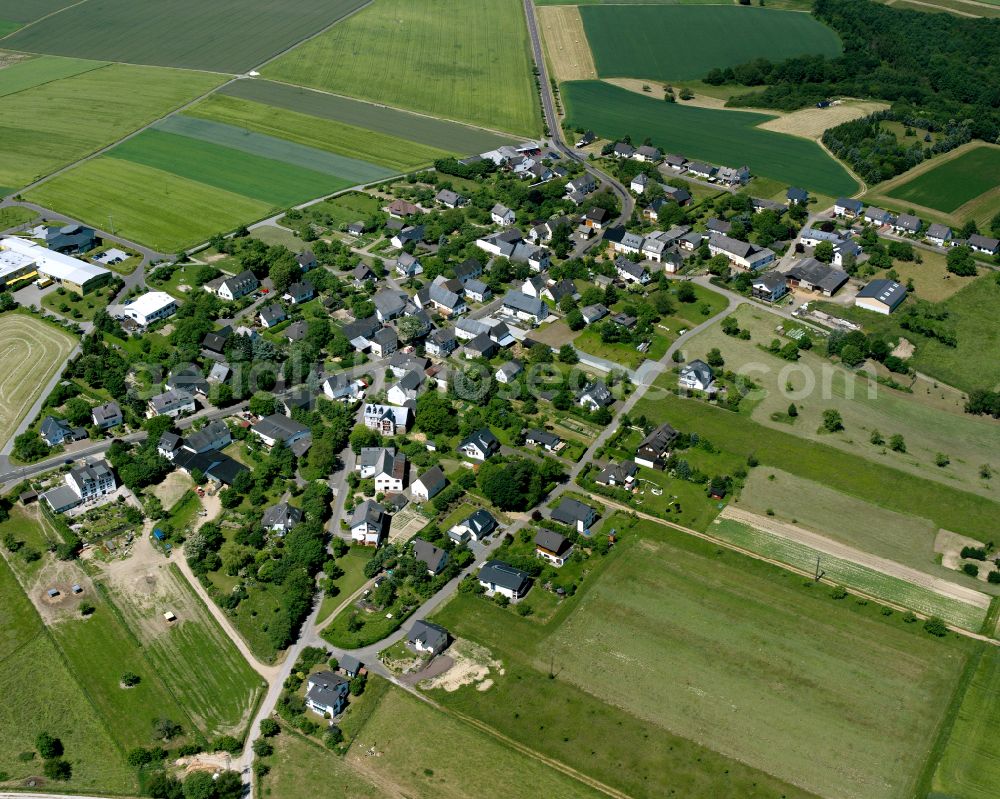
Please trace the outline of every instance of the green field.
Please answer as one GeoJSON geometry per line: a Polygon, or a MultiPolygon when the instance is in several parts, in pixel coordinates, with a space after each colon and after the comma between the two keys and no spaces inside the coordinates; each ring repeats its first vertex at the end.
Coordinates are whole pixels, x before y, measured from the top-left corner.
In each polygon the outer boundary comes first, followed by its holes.
{"type": "Polygon", "coordinates": [[[21,313],[15,314],[8,313],[0,316],[0,360],[6,365],[0,372],[0,396],[4,397],[0,409],[0,442],[7,442],[47,384],[61,368],[65,360],[76,344],[69,334],[50,324],[21,313]]]}
{"type": "Polygon", "coordinates": [[[978,477],[981,464],[993,461],[1000,450],[1000,426],[987,417],[974,417],[962,412],[961,404],[947,411],[926,400],[927,383],[918,383],[910,395],[874,383],[863,373],[859,374],[832,363],[815,352],[802,352],[794,365],[760,350],[776,337],[776,327],[788,321],[757,306],[745,304],[733,314],[742,329],[749,330],[753,338],[746,341],[722,333],[721,324],[714,325],[686,342],[687,358],[705,358],[710,349],[719,348],[728,369],[748,374],[759,383],[760,389],[753,392],[751,418],[757,422],[864,457],[872,461],[1000,501],[1000,487],[978,477]],[[869,443],[871,435],[877,429],[886,440],[897,432],[905,437],[907,453],[895,453],[869,443]],[[837,409],[843,417],[844,430],[834,433],[820,432],[824,410],[837,409]],[[945,469],[934,464],[937,453],[949,454],[953,461],[945,469]],[[799,416],[790,421],[785,413],[793,401],[799,416]]]}
{"type": "Polygon", "coordinates": [[[835,57],[842,51],[837,35],[810,15],[796,12],[725,5],[653,5],[618,7],[595,5],[582,7],[580,12],[599,76],[643,78],[666,81],[702,78],[713,68],[731,67],[763,57],[776,62],[795,56],[811,54],[835,57]]]}
{"type": "Polygon", "coordinates": [[[666,392],[653,391],[637,403],[632,414],[634,419],[643,414],[651,421],[668,421],[677,429],[684,432],[696,432],[728,451],[744,457],[754,454],[765,467],[772,466],[822,484],[829,488],[896,512],[926,518],[936,525],[984,541],[991,537],[1000,507],[989,499],[911,475],[821,443],[800,438],[792,434],[758,424],[745,416],[697,402],[686,401],[666,392]]]}
{"type": "Polygon", "coordinates": [[[905,337],[916,345],[916,351],[908,361],[912,368],[966,392],[979,388],[997,388],[1000,384],[1000,320],[994,310],[1000,306],[1000,285],[993,274],[986,274],[971,282],[941,304],[956,332],[958,346],[948,347],[940,342],[902,329],[894,316],[885,317],[859,309],[823,304],[824,309],[862,324],[866,332],[880,333],[892,337],[905,337]]]}
{"type": "Polygon", "coordinates": [[[471,3],[466,0],[424,0],[418,4],[403,0],[378,0],[357,14],[307,42],[263,69],[265,77],[327,90],[424,113],[524,135],[537,135],[541,127],[539,104],[533,83],[527,30],[520,0],[492,0],[488,3],[471,3]]]}
{"type": "Polygon", "coordinates": [[[634,522],[618,516],[608,521],[623,533],[610,563],[545,625],[519,619],[480,600],[460,595],[436,617],[455,634],[481,642],[503,660],[506,674],[485,692],[469,686],[452,694],[433,692],[434,699],[479,717],[519,740],[533,740],[546,755],[556,751],[571,765],[585,760],[588,772],[599,777],[616,767],[621,775],[611,784],[635,796],[667,796],[644,773],[653,758],[680,759],[680,764],[659,763],[679,797],[814,795],[866,798],[910,797],[968,649],[957,637],[939,641],[904,623],[899,613],[887,619],[873,606],[832,600],[828,589],[810,587],[788,572],[648,522],[634,522]],[[768,774],[788,782],[777,792],[768,774]],[[619,717],[608,730],[604,716],[619,717]]]}
{"type": "Polygon", "coordinates": [[[943,162],[891,190],[888,195],[902,202],[910,202],[946,213],[953,213],[966,203],[1000,185],[1000,147],[981,146],[970,150],[957,157],[943,162]]]}
{"type": "MultiPolygon", "coordinates": [[[[471,126],[314,90],[282,83],[259,79],[234,82],[220,89],[220,95],[248,100],[302,114],[327,119],[348,127],[352,137],[356,128],[389,136],[386,144],[390,149],[394,147],[393,140],[401,138],[423,146],[466,154],[483,152],[511,142],[513,138],[471,126]]],[[[360,144],[349,137],[351,145],[360,144]]]]}
{"type": "Polygon", "coordinates": [[[94,225],[106,226],[110,214],[117,234],[164,252],[174,252],[205,240],[214,234],[266,216],[274,208],[270,204],[211,187],[204,184],[122,159],[103,157],[82,164],[27,193],[27,199],[94,225]]]}
{"type": "MultiPolygon", "coordinates": [[[[214,95],[187,112],[170,120],[171,125],[188,125],[206,120],[225,124],[249,139],[251,131],[273,139],[332,154],[346,163],[338,171],[346,177],[356,173],[355,183],[365,182],[430,163],[451,153],[446,150],[420,145],[405,139],[355,127],[319,117],[223,95],[214,95]],[[366,179],[365,174],[372,173],[375,163],[390,169],[380,169],[376,177],[366,179]],[[348,163],[353,165],[352,171],[348,171],[348,163]]],[[[236,142],[228,140],[222,143],[238,146],[236,142]]],[[[197,132],[189,128],[188,136],[197,132]]]]}
{"type": "Polygon", "coordinates": [[[27,23],[65,7],[73,4],[74,0],[0,0],[0,19],[9,20],[21,23],[27,23]]]}
{"type": "MultiPolygon", "coordinates": [[[[90,58],[106,58],[114,61],[235,73],[247,71],[362,6],[362,0],[298,0],[292,14],[283,6],[267,0],[177,0],[152,6],[130,0],[103,0],[99,4],[81,3],[11,36],[4,44],[11,49],[90,58]]],[[[0,19],[17,19],[6,15],[0,6],[0,19]]]]}
{"type": "Polygon", "coordinates": [[[703,159],[717,164],[734,165],[748,164],[753,173],[832,196],[850,196],[858,190],[857,184],[840,164],[822,151],[816,143],[797,137],[756,129],[756,125],[773,118],[764,114],[699,108],[666,103],[599,81],[573,81],[563,84],[561,96],[566,108],[567,124],[575,128],[592,129],[603,137],[618,138],[629,135],[638,143],[650,137],[653,144],[664,150],[681,153],[690,159],[703,159]]]}
{"type": "Polygon", "coordinates": [[[0,97],[33,88],[46,83],[63,79],[106,66],[106,62],[69,58],[47,57],[36,57],[15,63],[0,70],[0,97]]]}
{"type": "Polygon", "coordinates": [[[134,591],[113,590],[112,599],[129,629],[141,642],[147,659],[203,733],[210,738],[222,734],[232,734],[241,738],[262,690],[260,678],[245,660],[190,587],[174,564],[167,569],[159,570],[155,577],[155,596],[145,597],[134,591]],[[178,622],[168,626],[161,615],[166,606],[178,616],[178,622]]]}
{"type": "Polygon", "coordinates": [[[210,74],[113,64],[11,94],[0,99],[0,115],[6,122],[0,129],[0,150],[6,155],[0,162],[0,186],[20,187],[117,140],[219,84],[222,78],[210,74]]]}
{"type": "Polygon", "coordinates": [[[933,779],[933,789],[938,792],[935,796],[963,799],[991,799],[997,795],[997,787],[1000,783],[1000,738],[995,734],[1000,720],[1000,650],[992,646],[986,646],[965,694],[933,779]]]}
{"type": "Polygon", "coordinates": [[[755,528],[731,519],[718,519],[709,529],[710,534],[734,545],[807,572],[813,572],[818,556],[826,580],[926,615],[935,615],[954,625],[978,633],[986,614],[986,609],[953,599],[921,586],[880,572],[866,566],[825,553],[808,546],[755,528]]]}

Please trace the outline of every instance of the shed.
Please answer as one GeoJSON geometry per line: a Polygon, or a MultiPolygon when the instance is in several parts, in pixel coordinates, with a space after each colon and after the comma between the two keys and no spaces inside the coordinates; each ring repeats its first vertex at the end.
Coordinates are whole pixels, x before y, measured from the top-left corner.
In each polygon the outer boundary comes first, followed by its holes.
{"type": "Polygon", "coordinates": [[[47,590],[47,594],[50,598],[54,598],[60,595],[60,593],[56,588],[51,588],[47,590]]]}
{"type": "Polygon", "coordinates": [[[174,622],[177,618],[175,614],[171,611],[167,611],[163,613],[163,616],[167,622],[174,622]]]}
{"type": "Polygon", "coordinates": [[[159,528],[154,528],[153,535],[156,540],[161,541],[165,540],[165,533],[159,528]]]}
{"type": "Polygon", "coordinates": [[[83,589],[81,585],[77,584],[73,584],[72,587],[72,592],[75,594],[79,594],[83,592],[83,589]]]}

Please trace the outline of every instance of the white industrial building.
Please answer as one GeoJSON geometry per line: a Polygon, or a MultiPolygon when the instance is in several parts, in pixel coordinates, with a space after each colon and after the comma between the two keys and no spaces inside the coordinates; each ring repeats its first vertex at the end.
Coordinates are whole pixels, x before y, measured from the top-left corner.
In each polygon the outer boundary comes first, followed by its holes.
{"type": "Polygon", "coordinates": [[[153,291],[142,295],[120,307],[116,308],[117,316],[124,318],[129,318],[144,327],[169,316],[176,312],[178,307],[175,299],[165,292],[153,291]]]}
{"type": "Polygon", "coordinates": [[[7,237],[0,240],[0,286],[4,286],[8,283],[22,277],[27,277],[34,273],[51,279],[82,295],[110,279],[111,271],[87,262],[49,249],[36,242],[16,237],[7,237]]]}

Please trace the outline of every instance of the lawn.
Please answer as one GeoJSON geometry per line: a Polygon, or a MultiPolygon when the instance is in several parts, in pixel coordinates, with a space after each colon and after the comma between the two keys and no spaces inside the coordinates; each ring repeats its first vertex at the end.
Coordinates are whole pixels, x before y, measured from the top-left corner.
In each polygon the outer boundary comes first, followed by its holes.
{"type": "Polygon", "coordinates": [[[959,708],[954,724],[933,778],[933,789],[941,796],[961,797],[961,799],[990,799],[997,795],[997,787],[1000,783],[1000,739],[996,734],[997,725],[1000,721],[1000,650],[992,646],[984,646],[982,654],[959,708]]]}
{"type": "Polygon", "coordinates": [[[485,692],[469,686],[454,693],[433,692],[434,699],[471,715],[633,796],[736,797],[821,794],[849,797],[909,796],[944,709],[932,697],[947,697],[965,658],[963,643],[936,641],[895,615],[886,620],[875,607],[833,601],[826,589],[809,588],[788,572],[648,522],[633,522],[619,516],[607,520],[623,534],[605,570],[562,606],[551,622],[540,627],[473,597],[459,595],[435,617],[455,634],[482,643],[502,660],[505,673],[485,692]],[[827,754],[816,760],[817,747],[827,754]]]}
{"type": "MultiPolygon", "coordinates": [[[[311,169],[283,160],[188,136],[153,129],[144,132],[113,149],[107,156],[161,171],[217,189],[276,206],[287,206],[318,196],[335,192],[352,184],[352,179],[336,176],[329,171],[330,165],[325,163],[323,170],[311,169]]],[[[287,144],[278,140],[250,133],[245,144],[252,147],[255,140],[262,150],[270,143],[287,144]],[[252,141],[249,136],[259,137],[252,141]]],[[[238,129],[230,128],[233,133],[240,135],[238,129]]],[[[388,174],[375,168],[377,174],[388,174]]],[[[329,159],[339,158],[328,154],[329,159]]]]}
{"type": "Polygon", "coordinates": [[[993,274],[986,274],[971,282],[941,304],[956,332],[958,346],[950,347],[937,341],[902,329],[893,316],[885,317],[861,310],[824,303],[822,309],[862,324],[867,332],[878,332],[890,337],[905,337],[916,345],[916,351],[909,361],[912,368],[966,392],[979,388],[994,388],[1000,384],[1000,322],[994,310],[1000,306],[1000,285],[993,274]]]}
{"type": "Polygon", "coordinates": [[[427,116],[289,84],[258,79],[251,81],[238,81],[223,87],[218,96],[229,96],[337,122],[351,129],[360,129],[385,135],[390,141],[399,138],[427,147],[468,154],[486,151],[512,141],[513,137],[450,121],[427,116]]]}
{"type": "Polygon", "coordinates": [[[49,292],[42,297],[42,307],[72,320],[81,320],[92,321],[98,310],[105,310],[115,292],[113,286],[104,286],[85,295],[80,295],[68,290],[61,295],[58,290],[49,292]]]}
{"type": "Polygon", "coordinates": [[[0,361],[6,365],[0,372],[0,397],[4,397],[0,409],[0,442],[7,442],[48,383],[60,369],[77,342],[68,334],[55,326],[21,313],[0,315],[0,361]]]}
{"type": "Polygon", "coordinates": [[[344,570],[344,574],[334,582],[339,590],[336,596],[327,595],[323,597],[317,619],[322,622],[341,604],[364,584],[368,579],[364,574],[364,568],[375,552],[369,547],[352,547],[345,555],[336,561],[337,565],[344,570]]]}
{"type": "Polygon", "coordinates": [[[931,208],[949,214],[958,210],[961,206],[1000,185],[1000,147],[982,145],[968,150],[956,158],[943,161],[936,166],[893,188],[889,194],[895,199],[931,208]]]}
{"type": "MultiPolygon", "coordinates": [[[[247,71],[329,25],[362,5],[362,0],[301,0],[295,4],[295,14],[269,0],[214,0],[210,4],[197,0],[177,0],[151,8],[131,0],[103,0],[95,5],[79,4],[19,32],[4,42],[6,46],[19,50],[173,67],[182,67],[232,73],[247,71]]],[[[6,18],[0,9],[0,20],[6,18]]]]}
{"type": "Polygon", "coordinates": [[[601,336],[595,328],[587,327],[573,341],[574,346],[586,353],[608,360],[628,368],[635,369],[647,359],[656,361],[664,356],[672,340],[656,330],[649,338],[650,346],[646,352],[641,352],[636,349],[637,344],[616,342],[606,343],[601,340],[601,336]]]}
{"type": "Polygon", "coordinates": [[[33,88],[39,85],[71,77],[88,71],[106,66],[108,62],[69,58],[49,57],[38,57],[27,59],[3,68],[0,72],[0,97],[33,88]]]}
{"type": "Polygon", "coordinates": [[[104,227],[111,215],[115,231],[126,238],[143,243],[161,251],[171,253],[206,240],[216,233],[229,231],[241,225],[264,217],[274,208],[269,204],[119,158],[102,157],[84,163],[29,192],[27,199],[62,212],[86,222],[104,227]]]}
{"type": "Polygon", "coordinates": [[[574,128],[594,129],[602,137],[620,138],[629,134],[634,141],[642,141],[649,137],[653,144],[664,150],[681,153],[689,158],[729,165],[748,164],[753,173],[834,196],[851,195],[858,190],[857,184],[840,164],[825,153],[816,143],[797,137],[757,129],[755,126],[774,117],[759,113],[708,109],[664,103],[600,81],[574,81],[563,84],[561,96],[566,108],[567,123],[574,128]]]}
{"type": "Polygon", "coordinates": [[[991,537],[1000,507],[989,499],[915,476],[840,449],[759,424],[743,415],[720,409],[699,401],[684,400],[665,392],[654,392],[656,396],[647,395],[636,404],[632,416],[645,415],[651,421],[668,421],[677,429],[684,432],[695,432],[731,452],[744,457],[754,454],[765,467],[771,466],[823,484],[832,489],[896,512],[927,518],[935,525],[984,541],[991,537]]]}
{"type": "MultiPolygon", "coordinates": [[[[0,150],[6,154],[0,165],[0,186],[20,187],[108,145],[218,85],[222,80],[219,76],[178,70],[167,70],[119,64],[110,64],[0,98],[0,116],[9,122],[0,129],[0,150]]],[[[106,217],[99,224],[104,225],[106,217]]]]}
{"type": "Polygon", "coordinates": [[[926,615],[935,615],[952,624],[974,632],[979,632],[986,614],[986,609],[953,599],[914,583],[888,575],[852,561],[837,557],[797,542],[755,528],[732,519],[719,519],[708,529],[711,535],[741,548],[808,572],[813,572],[818,557],[826,580],[926,615]]]}
{"type": "Polygon", "coordinates": [[[38,218],[38,213],[31,209],[20,206],[8,206],[0,209],[0,230],[6,230],[27,225],[38,218]]]}
{"type": "Polygon", "coordinates": [[[850,371],[813,352],[802,352],[794,365],[760,349],[778,336],[775,327],[788,321],[758,307],[745,304],[734,314],[741,328],[752,332],[749,342],[723,334],[720,324],[712,326],[685,344],[687,358],[704,358],[712,348],[718,348],[725,359],[725,368],[749,375],[760,384],[761,390],[753,392],[751,418],[762,425],[774,427],[925,478],[984,495],[1000,502],[1000,486],[979,478],[980,465],[994,461],[1000,448],[1000,426],[988,418],[969,416],[960,406],[948,411],[924,400],[929,385],[917,383],[913,395],[897,391],[873,382],[864,374],[850,371]],[[907,453],[890,452],[884,445],[874,445],[869,442],[873,432],[878,430],[886,441],[894,434],[904,435],[907,453]],[[833,433],[821,432],[823,412],[833,408],[841,413],[844,430],[833,433]],[[934,464],[938,452],[951,456],[951,463],[942,469],[934,464]],[[792,421],[786,412],[793,401],[799,415],[792,421]]]}
{"type": "MultiPolygon", "coordinates": [[[[369,172],[375,164],[388,168],[365,180],[363,174],[355,182],[366,182],[424,165],[452,154],[449,150],[419,144],[399,137],[373,131],[318,116],[225,95],[214,95],[173,120],[173,124],[190,118],[225,123],[244,136],[250,131],[339,155],[342,161],[368,167],[369,172]]],[[[343,164],[334,174],[350,175],[343,164]]],[[[229,137],[224,143],[239,146],[229,137]]]]}
{"type": "Polygon", "coordinates": [[[378,0],[354,16],[291,51],[263,69],[264,76],[495,129],[525,135],[538,135],[541,125],[539,104],[534,86],[527,30],[520,0],[492,0],[487,4],[455,0],[425,0],[417,4],[406,0],[378,0]]]}
{"type": "Polygon", "coordinates": [[[382,799],[386,794],[380,786],[349,766],[341,756],[293,731],[286,731],[271,740],[275,749],[274,754],[262,760],[270,767],[268,774],[259,780],[261,795],[285,799],[310,799],[328,795],[350,797],[354,799],[382,799]]]}
{"type": "Polygon", "coordinates": [[[122,587],[112,588],[112,600],[130,630],[142,644],[147,658],[173,694],[205,735],[210,738],[224,733],[241,737],[262,692],[262,682],[193,591],[174,564],[158,571],[149,595],[122,587]],[[177,614],[178,621],[169,626],[162,617],[165,608],[177,614]]]}
{"type": "Polygon", "coordinates": [[[349,192],[313,205],[303,212],[326,224],[336,229],[356,221],[362,221],[369,222],[380,210],[382,203],[378,198],[372,195],[358,192],[349,192]]]}
{"type": "Polygon", "coordinates": [[[763,57],[776,62],[799,55],[838,56],[842,49],[837,34],[810,15],[797,12],[723,5],[654,5],[617,7],[596,5],[581,7],[580,14],[600,77],[630,77],[666,81],[702,78],[713,68],[731,67],[763,57]],[[714,32],[709,38],[703,35],[705,30],[714,32]]]}

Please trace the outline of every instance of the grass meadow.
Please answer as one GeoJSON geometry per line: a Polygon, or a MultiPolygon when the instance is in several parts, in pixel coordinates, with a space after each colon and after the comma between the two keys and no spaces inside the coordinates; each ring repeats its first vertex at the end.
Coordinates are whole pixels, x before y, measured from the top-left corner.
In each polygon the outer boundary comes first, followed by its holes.
{"type": "Polygon", "coordinates": [[[935,735],[953,682],[965,664],[966,646],[957,636],[940,641],[903,622],[899,614],[884,618],[875,606],[831,599],[830,592],[783,570],[657,525],[616,516],[606,522],[623,533],[615,552],[543,626],[473,597],[459,595],[435,617],[455,634],[482,643],[503,661],[505,671],[486,692],[466,687],[454,693],[432,692],[438,701],[477,718],[634,796],[682,795],[688,797],[832,795],[867,799],[910,796],[935,735]]]}
{"type": "Polygon", "coordinates": [[[955,158],[945,161],[891,190],[890,195],[897,200],[927,207],[949,214],[958,210],[961,206],[1000,185],[1000,147],[980,146],[968,150],[955,158]]]}
{"type": "Polygon", "coordinates": [[[763,56],[774,61],[807,54],[836,57],[843,50],[836,33],[808,14],[779,10],[740,7],[735,5],[666,5],[621,6],[595,5],[581,7],[580,12],[599,77],[626,77],[670,81],[702,78],[713,68],[733,67],[763,56]],[[703,36],[707,30],[713,31],[710,37],[703,36]]]}
{"type": "Polygon", "coordinates": [[[527,31],[520,0],[494,0],[487,4],[453,0],[424,0],[420,4],[402,0],[378,0],[355,15],[291,51],[263,69],[265,77],[326,90],[436,116],[523,135],[537,135],[541,127],[540,111],[533,80],[527,31]]]}
{"type": "Polygon", "coordinates": [[[15,63],[0,70],[0,97],[27,90],[43,84],[63,79],[106,66],[108,62],[69,58],[49,57],[34,57],[15,63]]]}
{"type": "MultiPolygon", "coordinates": [[[[258,79],[251,81],[237,81],[226,86],[216,95],[238,98],[336,122],[353,129],[360,129],[384,135],[392,139],[401,138],[418,145],[467,154],[483,152],[512,141],[513,137],[450,121],[427,116],[289,84],[258,79]]],[[[390,140],[385,148],[391,152],[395,146],[390,140]]],[[[359,146],[363,143],[352,140],[350,146],[359,146]]]]}
{"type": "Polygon", "coordinates": [[[818,441],[807,440],[792,433],[762,425],[743,415],[720,409],[699,401],[685,400],[665,392],[655,397],[646,396],[634,407],[633,418],[644,415],[651,421],[668,421],[679,431],[696,433],[728,451],[745,458],[753,454],[765,468],[772,467],[795,473],[801,478],[820,483],[831,489],[895,512],[926,518],[936,525],[983,541],[992,535],[998,511],[997,503],[987,498],[922,478],[818,441]]]}
{"type": "Polygon", "coordinates": [[[158,573],[156,595],[145,599],[135,591],[112,590],[111,599],[129,629],[140,642],[147,658],[184,708],[207,737],[230,733],[240,738],[262,692],[262,682],[195,594],[175,565],[158,573]],[[168,607],[178,616],[179,622],[168,626],[162,617],[163,607],[168,607]]]}
{"type": "Polygon", "coordinates": [[[1000,502],[1000,484],[979,478],[980,465],[994,461],[1000,448],[1000,425],[987,417],[975,417],[964,413],[960,404],[949,411],[925,400],[931,385],[917,382],[912,395],[873,383],[865,373],[853,372],[813,352],[800,352],[800,359],[793,365],[760,349],[777,336],[776,327],[788,321],[757,306],[744,304],[733,314],[742,328],[751,331],[752,340],[746,341],[723,334],[719,323],[690,340],[685,348],[688,359],[705,358],[710,349],[719,348],[725,360],[725,368],[744,373],[761,383],[762,390],[751,395],[749,416],[755,421],[927,479],[981,494],[1000,502]],[[878,430],[886,441],[894,434],[903,434],[908,452],[898,453],[870,443],[871,434],[878,430]],[[821,432],[823,412],[834,408],[842,414],[844,430],[834,433],[821,432]],[[944,468],[934,465],[937,453],[949,455],[952,461],[944,468]],[[799,415],[792,420],[786,412],[793,401],[799,415]]]}
{"type": "Polygon", "coordinates": [[[0,130],[0,150],[6,155],[0,162],[0,185],[16,189],[108,145],[218,85],[222,79],[215,75],[177,70],[166,70],[118,64],[113,64],[47,83],[0,98],[0,117],[8,121],[0,130]]]}
{"type": "Polygon", "coordinates": [[[5,366],[0,372],[0,397],[4,397],[0,409],[0,442],[7,442],[47,384],[57,373],[76,344],[70,335],[53,325],[21,313],[13,314],[0,315],[0,360],[5,366]]]}
{"type": "Polygon", "coordinates": [[[979,388],[994,388],[1000,384],[1000,324],[995,309],[1000,306],[1000,284],[993,273],[982,275],[966,285],[943,302],[940,306],[948,312],[948,321],[954,328],[957,338],[957,347],[948,347],[940,342],[902,329],[893,316],[885,317],[858,309],[823,302],[820,307],[824,310],[862,324],[867,332],[881,333],[889,337],[904,337],[915,344],[916,350],[909,360],[911,367],[918,371],[966,392],[979,388]]]}
{"type": "Polygon", "coordinates": [[[574,128],[594,129],[601,137],[618,138],[630,135],[634,141],[642,141],[648,136],[658,148],[719,164],[734,165],[749,164],[752,173],[833,196],[850,196],[858,190],[857,184],[840,164],[828,155],[815,143],[801,138],[757,129],[756,125],[773,118],[767,114],[699,108],[661,102],[601,81],[574,81],[563,84],[561,96],[566,108],[567,124],[574,128]]]}
{"type": "MultiPolygon", "coordinates": [[[[222,123],[244,132],[249,131],[335,154],[359,164],[377,164],[387,168],[371,180],[431,163],[452,153],[448,150],[418,144],[399,137],[364,129],[325,118],[239,98],[215,94],[173,121],[190,117],[222,123]]],[[[367,182],[363,178],[355,182],[367,182]]]]}
{"type": "Polygon", "coordinates": [[[932,590],[905,580],[885,574],[869,567],[825,553],[811,547],[730,519],[719,519],[708,529],[711,535],[737,546],[802,570],[813,571],[818,557],[826,580],[926,615],[935,615],[956,626],[975,632],[979,632],[986,615],[986,608],[982,608],[944,596],[932,590]]]}
{"type": "Polygon", "coordinates": [[[71,790],[92,792],[101,790],[116,793],[133,792],[136,788],[134,776],[124,765],[121,755],[84,692],[71,675],[34,609],[4,560],[0,557],[0,691],[5,698],[0,704],[0,770],[10,779],[20,780],[41,774],[41,760],[22,761],[19,753],[33,750],[35,737],[45,730],[63,741],[66,759],[73,765],[73,777],[67,785],[71,790]]]}
{"type": "Polygon", "coordinates": [[[27,199],[103,228],[111,221],[117,234],[164,252],[175,252],[205,240],[216,233],[232,230],[240,225],[266,216],[274,208],[267,203],[222,190],[160,170],[118,158],[101,157],[82,164],[27,193],[27,199]]]}
{"type": "MultiPolygon", "coordinates": [[[[295,4],[295,13],[288,13],[284,6],[265,0],[219,0],[208,3],[197,0],[180,0],[151,7],[131,0],[104,0],[99,5],[79,4],[17,33],[5,41],[6,46],[18,50],[88,58],[106,58],[113,61],[234,73],[244,72],[338,20],[363,5],[363,0],[301,0],[295,4]]],[[[6,19],[4,9],[0,6],[0,19],[6,19]]]]}
{"type": "Polygon", "coordinates": [[[932,786],[939,796],[960,797],[964,799],[990,799],[997,795],[997,786],[1000,782],[1000,738],[995,734],[1000,719],[1000,649],[985,645],[959,708],[932,781],[932,786]]]}

